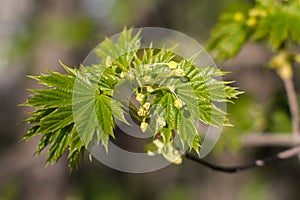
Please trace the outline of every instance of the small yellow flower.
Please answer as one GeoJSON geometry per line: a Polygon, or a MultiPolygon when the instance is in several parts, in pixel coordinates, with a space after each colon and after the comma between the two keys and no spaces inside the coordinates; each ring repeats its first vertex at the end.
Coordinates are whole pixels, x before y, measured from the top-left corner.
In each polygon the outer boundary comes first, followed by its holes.
{"type": "Polygon", "coordinates": [[[176,69],[173,71],[174,75],[179,76],[185,76],[185,73],[183,69],[176,69]]]}
{"type": "Polygon", "coordinates": [[[160,116],[158,116],[157,120],[158,124],[162,127],[166,126],[166,122],[164,118],[160,116]]]}
{"type": "Polygon", "coordinates": [[[266,17],[267,16],[267,12],[264,10],[259,9],[255,8],[253,10],[252,8],[249,12],[249,16],[254,17],[266,17]]]}
{"type": "Polygon", "coordinates": [[[184,103],[181,99],[176,99],[174,102],[174,106],[179,109],[183,107],[184,103]]]}
{"type": "Polygon", "coordinates": [[[147,86],[146,88],[148,93],[149,91],[150,93],[154,91],[154,90],[151,86],[147,86]]]}
{"type": "Polygon", "coordinates": [[[139,92],[136,96],[136,100],[139,102],[142,102],[144,98],[144,94],[140,93],[139,92]]]}
{"type": "Polygon", "coordinates": [[[260,9],[259,16],[264,17],[266,17],[267,16],[267,12],[265,10],[261,10],[260,9]]]}
{"type": "Polygon", "coordinates": [[[144,109],[149,110],[150,106],[150,102],[146,102],[143,106],[144,109]]]}
{"type": "Polygon", "coordinates": [[[148,83],[149,82],[151,81],[151,76],[147,75],[143,77],[143,80],[148,83]]]}
{"type": "Polygon", "coordinates": [[[236,12],[238,13],[235,13],[233,17],[234,21],[239,22],[243,21],[244,19],[244,15],[240,12],[236,12]]]}
{"type": "Polygon", "coordinates": [[[143,121],[140,125],[140,127],[143,133],[144,132],[146,131],[148,127],[148,123],[144,122],[143,121]]]}
{"type": "Polygon", "coordinates": [[[125,78],[128,74],[125,72],[121,72],[120,75],[121,78],[125,78]]]}
{"type": "Polygon", "coordinates": [[[280,77],[285,80],[290,78],[293,76],[293,72],[291,62],[289,58],[289,53],[288,55],[286,51],[280,51],[277,55],[273,57],[270,63],[271,67],[275,68],[280,77]]]}
{"type": "Polygon", "coordinates": [[[134,73],[131,72],[129,73],[128,74],[129,81],[130,79],[131,81],[135,78],[134,73]]]}
{"type": "Polygon", "coordinates": [[[143,116],[142,117],[147,115],[147,111],[143,108],[139,108],[138,112],[137,113],[139,116],[143,116]]]}
{"type": "Polygon", "coordinates": [[[170,69],[173,69],[177,68],[178,64],[178,63],[174,61],[171,61],[167,64],[170,69]]]}
{"type": "Polygon", "coordinates": [[[254,17],[259,16],[260,10],[256,8],[252,9],[249,11],[249,16],[254,17]]]}
{"type": "Polygon", "coordinates": [[[107,62],[105,62],[107,67],[111,67],[112,65],[112,60],[110,56],[107,56],[106,61],[107,62]]]}
{"type": "Polygon", "coordinates": [[[285,79],[290,79],[293,75],[292,67],[291,64],[286,64],[277,69],[277,72],[282,79],[287,80],[285,79]]]}
{"type": "Polygon", "coordinates": [[[285,52],[287,51],[280,51],[278,54],[273,57],[270,63],[272,67],[277,69],[278,68],[287,64],[289,64],[289,55],[285,52]]]}
{"type": "Polygon", "coordinates": [[[247,20],[246,24],[250,27],[252,27],[256,25],[257,23],[257,21],[255,17],[251,17],[247,20]]]}

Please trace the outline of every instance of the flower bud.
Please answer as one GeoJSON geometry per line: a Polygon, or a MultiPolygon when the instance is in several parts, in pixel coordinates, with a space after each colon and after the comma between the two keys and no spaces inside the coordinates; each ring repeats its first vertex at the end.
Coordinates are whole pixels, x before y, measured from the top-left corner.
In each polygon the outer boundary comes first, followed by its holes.
{"type": "Polygon", "coordinates": [[[142,117],[147,115],[147,111],[143,108],[139,108],[139,109],[137,113],[138,115],[142,117]]]}
{"type": "Polygon", "coordinates": [[[121,72],[120,75],[121,78],[125,78],[127,75],[127,73],[125,72],[121,72]]]}
{"type": "Polygon", "coordinates": [[[243,21],[244,19],[244,15],[240,12],[236,12],[238,13],[235,13],[233,17],[234,21],[239,22],[243,21]]]}
{"type": "Polygon", "coordinates": [[[178,64],[178,63],[174,61],[171,61],[167,64],[170,69],[173,69],[177,68],[178,64]]]}
{"type": "Polygon", "coordinates": [[[250,27],[252,27],[256,25],[257,23],[257,19],[255,17],[251,17],[247,20],[246,24],[250,27]]]}
{"type": "Polygon", "coordinates": [[[173,75],[180,76],[185,76],[185,73],[183,69],[175,69],[173,73],[175,74],[173,75]]]}
{"type": "Polygon", "coordinates": [[[184,103],[181,99],[176,99],[174,102],[174,106],[179,109],[183,107],[184,103]]]}
{"type": "Polygon", "coordinates": [[[150,102],[146,102],[143,106],[144,109],[149,110],[150,106],[150,102]]]}
{"type": "Polygon", "coordinates": [[[144,98],[145,95],[141,93],[139,93],[136,95],[136,99],[138,102],[142,102],[144,98]]]}
{"type": "Polygon", "coordinates": [[[148,123],[144,122],[142,122],[140,126],[140,127],[143,133],[144,132],[146,131],[148,127],[148,123]]]}
{"type": "Polygon", "coordinates": [[[157,120],[158,124],[162,127],[166,126],[166,122],[164,118],[160,116],[158,116],[157,120]]]}
{"type": "Polygon", "coordinates": [[[151,86],[147,86],[146,88],[148,93],[149,91],[150,93],[154,91],[154,90],[151,86]]]}

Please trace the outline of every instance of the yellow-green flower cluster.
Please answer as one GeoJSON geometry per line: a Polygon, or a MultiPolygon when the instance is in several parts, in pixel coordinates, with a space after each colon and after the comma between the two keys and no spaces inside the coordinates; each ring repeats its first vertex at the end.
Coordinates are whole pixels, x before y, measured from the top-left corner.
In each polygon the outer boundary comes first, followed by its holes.
{"type": "MultiPolygon", "coordinates": [[[[147,102],[145,103],[141,106],[137,112],[138,116],[143,117],[143,121],[140,125],[140,127],[143,133],[144,132],[146,131],[148,127],[148,122],[147,124],[146,119],[149,113],[150,106],[151,106],[150,102],[147,102]]],[[[140,95],[139,96],[140,93],[136,96],[138,97],[138,95],[141,99],[138,100],[144,99],[144,95],[140,95]]],[[[141,102],[140,100],[139,102],[141,102]]]]}
{"type": "Polygon", "coordinates": [[[234,21],[239,22],[245,21],[243,20],[245,19],[243,14],[244,13],[238,12],[236,13],[235,13],[233,17],[234,21]]]}
{"type": "Polygon", "coordinates": [[[169,61],[171,62],[167,63],[167,66],[171,69],[173,69],[173,73],[175,76],[179,76],[180,77],[185,76],[185,73],[183,69],[179,68],[178,67],[178,63],[174,61],[169,61]]]}
{"type": "Polygon", "coordinates": [[[178,63],[174,61],[171,61],[167,64],[170,69],[176,69],[178,65],[178,63]]]}
{"type": "Polygon", "coordinates": [[[179,109],[180,109],[184,106],[184,102],[180,99],[176,99],[174,102],[174,106],[179,109]]]}
{"type": "Polygon", "coordinates": [[[146,132],[146,131],[148,127],[149,126],[147,122],[142,122],[140,126],[140,127],[142,131],[142,132],[146,132]]]}
{"type": "Polygon", "coordinates": [[[248,14],[249,18],[247,19],[245,19],[245,17],[243,13],[241,12],[236,12],[233,16],[233,20],[237,22],[245,22],[247,26],[252,27],[256,26],[259,18],[263,18],[267,16],[267,12],[264,10],[258,8],[254,8],[250,10],[249,10],[248,14]]]}
{"type": "Polygon", "coordinates": [[[139,116],[144,117],[148,115],[148,112],[150,108],[150,104],[151,103],[147,102],[141,107],[140,107],[137,113],[139,116]]]}
{"type": "Polygon", "coordinates": [[[145,95],[141,93],[139,93],[136,95],[136,99],[140,104],[144,99],[145,95]]]}
{"type": "Polygon", "coordinates": [[[252,27],[256,26],[258,21],[258,18],[263,18],[267,16],[267,12],[264,10],[256,8],[251,9],[248,13],[249,15],[249,16],[248,20],[246,22],[247,26],[252,27]]]}
{"type": "Polygon", "coordinates": [[[166,122],[164,118],[160,116],[158,116],[157,121],[157,123],[160,124],[158,125],[162,127],[166,126],[166,122]]]}
{"type": "Polygon", "coordinates": [[[150,86],[147,86],[146,88],[148,93],[149,92],[150,93],[154,91],[154,89],[150,86]]]}

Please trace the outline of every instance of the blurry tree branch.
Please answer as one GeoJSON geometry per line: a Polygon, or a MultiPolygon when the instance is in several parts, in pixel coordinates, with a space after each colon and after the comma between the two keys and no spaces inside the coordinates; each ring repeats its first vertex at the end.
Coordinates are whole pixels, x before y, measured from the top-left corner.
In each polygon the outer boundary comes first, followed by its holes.
{"type": "Polygon", "coordinates": [[[288,99],[291,115],[292,124],[292,128],[293,134],[295,137],[298,136],[299,132],[299,118],[298,109],[299,111],[297,100],[296,93],[294,85],[292,78],[288,78],[283,80],[284,84],[288,99]]]}
{"type": "Polygon", "coordinates": [[[222,166],[207,162],[195,155],[190,153],[186,153],[184,154],[185,158],[192,160],[200,164],[213,170],[222,172],[227,173],[237,173],[237,172],[257,167],[261,167],[273,162],[280,160],[285,160],[291,158],[300,154],[300,146],[296,146],[269,157],[258,159],[248,164],[243,165],[231,166],[222,166]]]}
{"type": "Polygon", "coordinates": [[[300,145],[300,137],[298,136],[296,137],[292,136],[288,133],[249,133],[241,137],[241,141],[242,146],[256,147],[267,146],[280,146],[289,147],[297,145],[300,145]]]}

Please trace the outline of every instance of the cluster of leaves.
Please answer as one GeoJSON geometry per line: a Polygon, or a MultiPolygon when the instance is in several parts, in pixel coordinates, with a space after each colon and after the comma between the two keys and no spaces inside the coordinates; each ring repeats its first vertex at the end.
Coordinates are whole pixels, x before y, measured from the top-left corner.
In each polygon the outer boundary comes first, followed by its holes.
{"type": "Polygon", "coordinates": [[[71,169],[77,165],[80,157],[84,151],[101,142],[108,152],[108,142],[111,138],[115,138],[114,133],[117,120],[118,121],[128,124],[127,117],[134,117],[143,132],[149,131],[153,136],[153,142],[146,147],[149,154],[161,154],[168,160],[174,163],[181,163],[181,157],[179,149],[194,149],[197,153],[201,144],[200,134],[195,121],[200,121],[208,125],[216,126],[228,124],[225,111],[218,107],[218,102],[229,102],[231,98],[236,98],[240,92],[227,84],[231,83],[217,79],[225,73],[215,67],[205,66],[196,66],[193,59],[183,59],[174,54],[171,49],[154,49],[151,45],[147,48],[140,49],[140,34],[133,35],[131,30],[124,30],[120,35],[116,43],[108,39],[101,43],[95,52],[102,61],[89,66],[81,66],[80,70],[70,68],[61,63],[68,74],[61,74],[50,70],[48,75],[30,76],[46,86],[46,89],[32,90],[33,94],[24,105],[36,108],[25,122],[34,125],[24,134],[24,139],[28,140],[37,135],[43,135],[35,152],[39,154],[49,145],[47,162],[57,162],[63,154],[67,151],[71,169]],[[128,84],[133,86],[133,95],[127,102],[115,97],[120,90],[115,89],[128,84]],[[130,107],[130,113],[126,112],[126,107],[130,107]]]}
{"type": "Polygon", "coordinates": [[[282,49],[287,43],[291,41],[296,43],[300,43],[300,29],[299,25],[300,21],[300,4],[299,0],[280,1],[272,0],[256,0],[255,6],[243,13],[242,11],[225,13],[220,19],[213,32],[207,48],[213,51],[218,58],[225,59],[235,56],[240,49],[249,39],[260,40],[267,40],[275,51],[282,49]]]}

